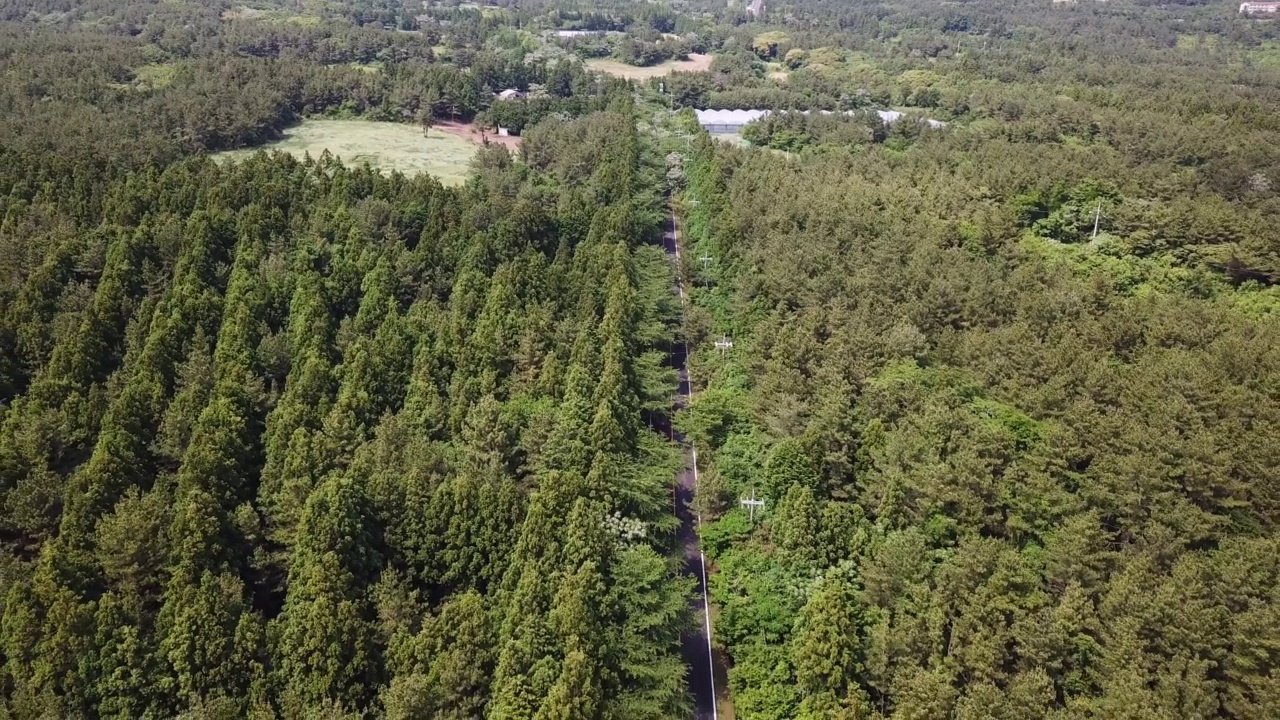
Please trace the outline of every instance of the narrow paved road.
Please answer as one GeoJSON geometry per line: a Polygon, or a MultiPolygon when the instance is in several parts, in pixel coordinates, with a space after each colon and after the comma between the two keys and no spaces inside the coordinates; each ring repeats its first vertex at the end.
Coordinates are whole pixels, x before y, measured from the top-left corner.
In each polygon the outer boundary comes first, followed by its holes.
{"type": "MultiPolygon", "coordinates": [[[[687,633],[682,639],[682,651],[687,668],[689,685],[695,702],[695,719],[700,720],[718,720],[715,670],[711,641],[711,618],[707,596],[706,560],[698,545],[700,520],[693,508],[694,490],[698,479],[696,447],[676,432],[673,437],[686,448],[685,465],[678,474],[675,490],[676,512],[680,522],[679,539],[684,549],[683,573],[697,579],[699,592],[695,600],[696,611],[701,621],[698,631],[687,633]]],[[[680,274],[680,245],[679,230],[672,210],[664,234],[664,247],[677,269],[675,290],[680,295],[682,307],[687,301],[680,274]]],[[[671,360],[679,375],[679,394],[675,404],[677,410],[684,407],[692,395],[687,366],[687,346],[676,346],[671,360]]]]}

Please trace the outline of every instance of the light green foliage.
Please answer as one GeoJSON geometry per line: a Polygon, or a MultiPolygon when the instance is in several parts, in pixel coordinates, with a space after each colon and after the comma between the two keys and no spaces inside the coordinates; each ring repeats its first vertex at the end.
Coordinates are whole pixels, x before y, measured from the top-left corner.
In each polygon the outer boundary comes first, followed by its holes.
{"type": "Polygon", "coordinates": [[[819,527],[821,518],[819,508],[812,488],[797,483],[790,486],[785,495],[778,503],[771,524],[771,537],[782,552],[795,562],[805,565],[817,564],[820,547],[819,527]]]}
{"type": "Polygon", "coordinates": [[[278,667],[284,683],[286,711],[305,714],[332,702],[352,709],[367,706],[380,679],[374,654],[373,609],[364,590],[372,581],[381,561],[373,547],[375,536],[367,497],[353,481],[333,474],[309,496],[299,527],[299,541],[291,559],[289,589],[281,621],[278,667]]]}
{"type": "Polygon", "coordinates": [[[820,491],[820,478],[807,450],[800,442],[793,440],[786,440],[773,447],[764,466],[764,489],[772,499],[779,500],[797,485],[813,493],[820,491]]]}

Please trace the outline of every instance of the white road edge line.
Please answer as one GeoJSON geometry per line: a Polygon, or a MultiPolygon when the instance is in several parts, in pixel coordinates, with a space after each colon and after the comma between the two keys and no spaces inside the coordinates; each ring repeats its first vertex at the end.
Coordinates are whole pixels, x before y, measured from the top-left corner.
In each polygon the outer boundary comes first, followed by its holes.
{"type": "MultiPolygon", "coordinates": [[[[718,720],[718,716],[715,677],[714,655],[712,644],[712,628],[709,610],[708,589],[705,556],[701,549],[699,540],[699,551],[702,581],[704,613],[708,652],[708,660],[710,673],[713,720],[718,720]]],[[[698,483],[697,458],[696,446],[691,443],[695,491],[698,483]]],[[[701,521],[700,513],[695,516],[697,529],[700,539],[701,521]]]]}
{"type": "MultiPolygon", "coordinates": [[[[700,512],[695,515],[699,549],[702,597],[704,606],[704,616],[708,653],[709,675],[711,686],[711,693],[713,720],[718,720],[718,704],[716,691],[714,657],[712,642],[712,627],[709,609],[708,586],[705,557],[700,544],[701,522],[700,512]]],[[[673,245],[676,264],[676,282],[683,309],[686,304],[686,298],[680,273],[680,245],[676,217],[672,208],[671,212],[673,245]]],[[[692,383],[688,370],[688,349],[687,341],[684,345],[685,354],[683,363],[685,372],[687,404],[692,402],[692,383]]],[[[696,445],[691,440],[690,444],[695,492],[699,481],[696,445]]]]}

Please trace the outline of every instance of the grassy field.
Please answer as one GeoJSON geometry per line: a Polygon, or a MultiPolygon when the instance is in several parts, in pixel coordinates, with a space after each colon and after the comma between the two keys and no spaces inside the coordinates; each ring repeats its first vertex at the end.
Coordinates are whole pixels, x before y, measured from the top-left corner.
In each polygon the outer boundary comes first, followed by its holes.
{"type": "Polygon", "coordinates": [[[235,160],[245,158],[260,150],[279,150],[288,152],[300,158],[308,153],[316,158],[326,149],[346,163],[356,165],[366,162],[384,171],[399,171],[410,176],[428,172],[447,185],[463,184],[469,172],[469,164],[476,151],[475,145],[462,138],[435,129],[425,138],[419,126],[360,120],[308,120],[285,131],[283,140],[258,147],[219,153],[218,158],[235,160]]]}
{"type": "Polygon", "coordinates": [[[670,60],[657,65],[646,67],[637,67],[609,59],[592,59],[585,61],[588,68],[620,77],[630,79],[645,79],[667,75],[674,71],[689,72],[698,72],[707,70],[710,66],[712,59],[711,55],[689,54],[689,59],[684,61],[670,60]]]}
{"type": "Polygon", "coordinates": [[[1258,46],[1248,50],[1247,54],[1256,66],[1272,70],[1280,68],[1280,42],[1272,40],[1263,42],[1258,46]]]}
{"type": "Polygon", "coordinates": [[[716,133],[711,134],[711,138],[718,141],[724,142],[742,147],[748,146],[749,144],[739,133],[716,133]]]}

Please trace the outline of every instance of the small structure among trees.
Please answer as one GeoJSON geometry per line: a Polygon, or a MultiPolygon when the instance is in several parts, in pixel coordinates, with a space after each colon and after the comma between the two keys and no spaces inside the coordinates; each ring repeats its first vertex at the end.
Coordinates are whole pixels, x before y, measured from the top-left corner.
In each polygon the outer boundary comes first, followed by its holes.
{"type": "Polygon", "coordinates": [[[1246,15],[1275,15],[1280,9],[1280,2],[1242,2],[1239,8],[1239,13],[1246,15]]]}

